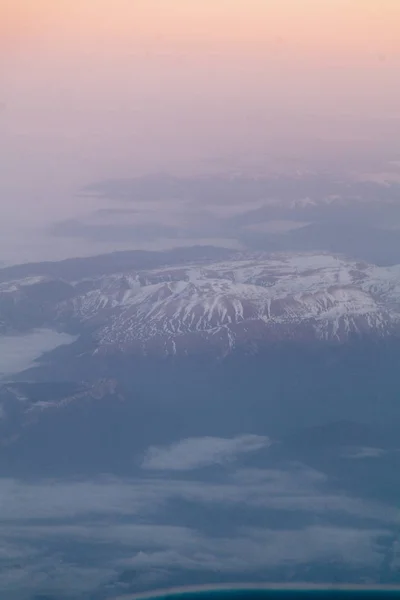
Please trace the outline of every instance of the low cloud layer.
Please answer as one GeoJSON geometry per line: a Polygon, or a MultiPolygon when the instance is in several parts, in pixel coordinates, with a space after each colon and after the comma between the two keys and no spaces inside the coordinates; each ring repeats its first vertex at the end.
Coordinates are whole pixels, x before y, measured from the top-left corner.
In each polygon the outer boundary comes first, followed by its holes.
{"type": "Polygon", "coordinates": [[[8,376],[19,372],[32,366],[37,359],[44,353],[54,349],[59,346],[72,343],[76,339],[74,336],[51,330],[42,329],[36,330],[24,335],[16,335],[0,336],[0,378],[8,376]]]}
{"type": "MultiPolygon", "coordinates": [[[[47,230],[49,243],[56,237],[58,242],[86,248],[80,253],[91,254],[126,248],[159,250],[178,246],[211,245],[240,249],[274,251],[292,251],[325,250],[329,252],[342,253],[371,262],[394,264],[400,262],[399,243],[400,217],[399,182],[391,177],[380,178],[329,175],[316,172],[312,173],[251,176],[174,177],[157,175],[93,183],[82,190],[86,202],[90,201],[95,209],[80,218],[76,216],[53,223],[47,230]]],[[[392,162],[391,168],[399,170],[392,162]]]]}
{"type": "Polygon", "coordinates": [[[217,465],[233,460],[239,455],[259,450],[270,445],[270,440],[266,437],[255,435],[242,435],[230,439],[226,438],[208,437],[186,439],[167,447],[151,447],[148,451],[141,466],[145,469],[158,470],[167,470],[184,471],[199,468],[210,465],[217,465]]]}
{"type": "Polygon", "coordinates": [[[149,471],[140,478],[130,479],[101,478],[90,481],[58,481],[26,482],[0,479],[0,593],[18,592],[15,598],[30,598],[33,592],[81,594],[108,587],[111,597],[125,590],[118,582],[121,574],[128,578],[134,577],[133,587],[137,590],[183,584],[187,573],[216,573],[224,577],[252,577],[271,570],[290,566],[296,573],[306,565],[342,565],[347,569],[380,569],[388,560],[398,522],[398,509],[333,491],[325,474],[301,464],[289,464],[284,468],[253,468],[227,469],[222,466],[218,481],[205,479],[187,470],[206,464],[222,463],[239,455],[267,446],[269,440],[255,436],[242,436],[234,439],[205,438],[184,440],[171,447],[149,450],[145,463],[149,471]]]}

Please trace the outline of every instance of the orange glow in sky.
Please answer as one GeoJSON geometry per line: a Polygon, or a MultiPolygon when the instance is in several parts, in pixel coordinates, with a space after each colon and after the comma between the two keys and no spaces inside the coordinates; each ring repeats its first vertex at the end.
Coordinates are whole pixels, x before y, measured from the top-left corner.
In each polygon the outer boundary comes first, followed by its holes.
{"type": "Polygon", "coordinates": [[[77,1],[65,0],[0,0],[3,5],[0,26],[3,52],[12,46],[47,39],[57,46],[74,43],[79,47],[95,43],[124,43],[151,45],[162,48],[172,44],[186,48],[195,47],[201,50],[213,49],[224,52],[251,50],[272,50],[290,53],[304,52],[316,59],[331,56],[341,59],[370,59],[374,56],[399,58],[400,48],[400,0],[81,0],[77,1]]]}
{"type": "Polygon", "coordinates": [[[45,209],[35,212],[39,220],[67,205],[52,198],[74,198],[74,190],[91,181],[159,171],[200,172],[222,164],[222,169],[262,168],[280,157],[294,164],[348,169],[400,159],[400,0],[0,0],[0,160],[4,175],[0,181],[0,197],[10,199],[0,214],[5,223],[5,210],[21,218],[17,200],[34,194],[44,199],[45,209]]]}

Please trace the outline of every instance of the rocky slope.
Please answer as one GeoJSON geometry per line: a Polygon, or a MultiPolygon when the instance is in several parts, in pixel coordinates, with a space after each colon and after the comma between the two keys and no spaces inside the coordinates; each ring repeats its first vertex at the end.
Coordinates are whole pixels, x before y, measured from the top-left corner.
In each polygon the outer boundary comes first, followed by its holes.
{"type": "Polygon", "coordinates": [[[162,355],[195,353],[211,351],[223,356],[238,348],[254,351],[261,345],[273,340],[287,339],[344,341],[355,335],[371,334],[381,336],[397,334],[400,330],[400,266],[378,267],[325,254],[234,255],[228,260],[214,262],[210,259],[147,269],[126,269],[115,273],[70,281],[49,277],[7,281],[0,284],[0,325],[4,331],[26,330],[33,327],[46,326],[83,331],[93,340],[95,353],[123,351],[162,355]]]}

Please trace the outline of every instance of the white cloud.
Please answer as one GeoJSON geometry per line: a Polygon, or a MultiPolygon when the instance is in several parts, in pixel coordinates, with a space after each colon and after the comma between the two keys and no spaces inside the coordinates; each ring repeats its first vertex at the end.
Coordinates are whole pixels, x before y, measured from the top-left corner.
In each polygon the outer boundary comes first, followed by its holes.
{"type": "Polygon", "coordinates": [[[325,489],[327,480],[323,474],[300,465],[293,465],[286,469],[241,469],[230,475],[222,473],[220,481],[185,480],[178,477],[156,477],[125,480],[105,478],[89,481],[49,481],[25,483],[13,480],[0,479],[0,522],[49,519],[53,520],[79,518],[89,515],[101,518],[112,515],[154,519],[160,509],[172,500],[180,499],[200,505],[233,507],[238,506],[291,511],[299,511],[316,515],[326,515],[330,513],[352,515],[357,518],[368,518],[382,522],[398,522],[398,509],[325,489]]]}
{"type": "MultiPolygon", "coordinates": [[[[341,494],[328,493],[326,489],[327,480],[323,474],[298,463],[285,469],[241,469],[233,473],[221,473],[221,481],[206,481],[160,475],[128,480],[101,478],[95,481],[48,481],[29,483],[0,479],[0,595],[13,590],[45,590],[48,585],[64,589],[88,591],[113,579],[124,569],[133,568],[141,581],[147,578],[168,577],[169,570],[176,567],[200,570],[215,570],[232,575],[266,569],[282,564],[302,564],[318,561],[328,562],[337,560],[353,566],[380,566],[384,551],[379,541],[398,521],[398,510],[341,494]],[[314,517],[300,520],[296,526],[275,527],[273,515],[262,523],[256,521],[253,527],[246,526],[247,519],[239,520],[211,535],[201,522],[187,522],[171,501],[181,499],[192,503],[201,516],[201,505],[207,506],[207,518],[217,519],[221,508],[260,508],[263,513],[269,509],[299,512],[314,517]],[[95,568],[75,560],[69,553],[71,548],[86,549],[90,546],[110,550],[100,554],[95,568]],[[334,526],[338,515],[346,515],[340,526],[334,526]],[[371,517],[371,527],[359,521],[371,517]]],[[[253,447],[242,443],[236,447],[253,447]]]]}
{"type": "MultiPolygon", "coordinates": [[[[27,592],[23,597],[30,597],[34,591],[44,592],[49,589],[77,593],[88,593],[113,580],[126,569],[134,569],[136,581],[164,579],[168,584],[169,569],[213,570],[234,576],[257,570],[265,570],[284,564],[300,565],[316,561],[320,562],[341,561],[352,567],[378,567],[382,561],[381,550],[377,541],[385,531],[378,529],[361,529],[320,526],[281,530],[264,528],[243,529],[225,537],[213,537],[202,535],[194,530],[176,527],[129,525],[112,526],[107,521],[102,524],[93,523],[82,526],[64,525],[60,527],[26,526],[15,532],[13,525],[8,533],[21,547],[21,551],[15,546],[7,563],[1,563],[0,576],[0,593],[9,598],[12,591],[27,592]],[[54,542],[61,539],[75,542],[77,548],[87,548],[87,543],[92,543],[96,549],[103,540],[109,549],[109,555],[97,556],[97,565],[64,558],[62,550],[54,554],[54,542]],[[37,551],[30,554],[25,551],[25,536],[32,543],[37,542],[37,551]]],[[[63,548],[62,541],[57,547],[63,548]]]]}
{"type": "Polygon", "coordinates": [[[364,530],[342,527],[313,526],[295,530],[280,530],[264,528],[243,530],[239,536],[212,538],[193,535],[191,543],[187,539],[184,546],[176,545],[154,550],[140,551],[124,562],[129,566],[146,570],[153,567],[165,567],[178,566],[182,568],[218,570],[228,572],[244,572],[248,570],[262,569],[290,562],[299,564],[311,561],[321,561],[338,560],[350,565],[378,565],[382,558],[375,541],[384,531],[377,529],[364,530]]]}
{"type": "Polygon", "coordinates": [[[47,329],[39,329],[23,335],[16,335],[0,336],[0,376],[7,376],[24,370],[33,366],[35,361],[44,353],[52,350],[62,345],[70,344],[76,340],[76,336],[47,329]]]}
{"type": "Polygon", "coordinates": [[[255,435],[243,435],[233,438],[221,438],[213,437],[191,438],[186,439],[166,447],[151,447],[147,452],[142,465],[144,469],[186,471],[210,465],[221,464],[236,458],[238,455],[259,450],[270,445],[270,440],[266,437],[255,435]]]}
{"type": "Polygon", "coordinates": [[[377,458],[382,456],[386,453],[384,449],[372,447],[361,447],[357,448],[350,448],[343,452],[342,456],[346,458],[360,459],[367,458],[377,458]]]}

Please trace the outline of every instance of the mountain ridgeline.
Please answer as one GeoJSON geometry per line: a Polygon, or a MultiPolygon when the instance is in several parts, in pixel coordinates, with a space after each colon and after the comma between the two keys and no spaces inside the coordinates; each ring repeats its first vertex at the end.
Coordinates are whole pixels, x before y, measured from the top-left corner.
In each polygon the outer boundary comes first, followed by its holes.
{"type": "MultiPolygon", "coordinates": [[[[0,392],[1,472],[44,475],[111,472],[130,475],[140,469],[140,459],[147,446],[172,443],[179,438],[208,436],[227,437],[249,432],[282,442],[296,432],[337,423],[353,423],[374,429],[372,434],[391,445],[400,420],[399,386],[400,342],[400,268],[378,267],[327,254],[236,254],[199,248],[185,259],[179,252],[158,257],[158,264],[148,268],[148,256],[143,267],[138,260],[128,268],[127,256],[110,258],[102,274],[95,259],[78,259],[75,277],[69,261],[67,277],[62,263],[57,278],[55,264],[24,266],[23,279],[15,279],[16,271],[3,270],[0,291],[0,320],[3,333],[22,335],[38,327],[74,333],[77,341],[46,353],[33,367],[4,379],[0,392]],[[96,265],[92,275],[88,266],[96,265]]],[[[343,433],[339,425],[338,440],[343,433]]]]}

